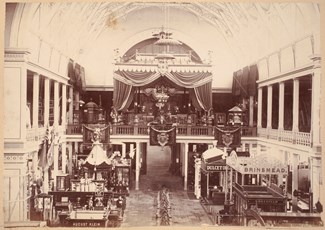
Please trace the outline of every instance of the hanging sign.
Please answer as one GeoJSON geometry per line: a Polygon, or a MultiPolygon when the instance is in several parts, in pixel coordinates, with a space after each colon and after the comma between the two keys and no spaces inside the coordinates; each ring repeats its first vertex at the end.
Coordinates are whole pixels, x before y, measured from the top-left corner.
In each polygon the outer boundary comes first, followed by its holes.
{"type": "Polygon", "coordinates": [[[241,138],[240,127],[234,128],[236,129],[230,128],[232,129],[228,128],[222,129],[218,127],[215,127],[215,140],[219,141],[217,143],[218,148],[219,147],[237,147],[241,145],[241,138]]]}
{"type": "Polygon", "coordinates": [[[159,129],[157,129],[151,126],[150,129],[149,135],[150,139],[150,145],[159,145],[163,147],[163,146],[168,145],[172,145],[176,144],[176,127],[173,127],[167,130],[159,129]]]}

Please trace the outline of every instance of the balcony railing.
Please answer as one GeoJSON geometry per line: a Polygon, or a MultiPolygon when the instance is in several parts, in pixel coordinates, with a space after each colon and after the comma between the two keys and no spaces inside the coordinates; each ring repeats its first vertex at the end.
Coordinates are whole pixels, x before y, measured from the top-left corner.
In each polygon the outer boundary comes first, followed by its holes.
{"type": "Polygon", "coordinates": [[[35,141],[42,140],[44,137],[46,132],[46,128],[44,127],[40,127],[38,128],[28,128],[26,131],[26,140],[29,141],[35,141]]]}
{"type": "Polygon", "coordinates": [[[82,134],[82,125],[78,124],[69,124],[68,126],[67,124],[66,134],[71,135],[75,135],[82,134]]]}
{"type": "Polygon", "coordinates": [[[294,144],[306,146],[311,147],[311,134],[306,132],[297,132],[285,130],[279,130],[264,128],[258,128],[258,137],[266,138],[267,139],[279,141],[294,144]]]}
{"type": "MultiPolygon", "coordinates": [[[[214,136],[214,126],[202,126],[182,125],[178,125],[176,131],[177,135],[184,136],[214,136]]],[[[149,127],[145,125],[112,125],[110,133],[112,135],[149,135],[149,127]]],[[[257,131],[256,127],[241,127],[241,135],[247,137],[257,137],[257,131]]],[[[67,125],[67,132],[66,130],[67,135],[71,135],[82,134],[82,125],[67,125]]]]}

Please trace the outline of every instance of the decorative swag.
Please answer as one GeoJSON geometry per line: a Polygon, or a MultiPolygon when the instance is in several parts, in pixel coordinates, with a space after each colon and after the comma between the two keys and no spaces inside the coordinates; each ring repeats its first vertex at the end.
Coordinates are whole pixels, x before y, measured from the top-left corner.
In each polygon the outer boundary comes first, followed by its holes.
{"type": "Polygon", "coordinates": [[[172,127],[169,129],[168,130],[155,128],[151,126],[150,127],[149,137],[150,139],[150,145],[159,145],[163,147],[166,145],[172,145],[176,144],[176,127],[172,127]]]}
{"type": "Polygon", "coordinates": [[[190,97],[195,108],[199,110],[203,109],[206,111],[210,110],[212,106],[212,74],[208,72],[169,72],[165,71],[155,72],[151,71],[149,72],[145,72],[123,71],[119,70],[114,73],[114,91],[113,95],[114,101],[114,105],[117,110],[126,110],[132,102],[134,95],[135,87],[145,86],[161,77],[165,77],[167,78],[177,85],[189,89],[190,97]]]}
{"type": "Polygon", "coordinates": [[[223,129],[219,128],[220,127],[215,127],[215,133],[214,131],[215,136],[215,140],[217,140],[217,146],[222,147],[238,147],[240,146],[241,138],[241,132],[240,127],[229,128],[227,127],[223,129]]]}

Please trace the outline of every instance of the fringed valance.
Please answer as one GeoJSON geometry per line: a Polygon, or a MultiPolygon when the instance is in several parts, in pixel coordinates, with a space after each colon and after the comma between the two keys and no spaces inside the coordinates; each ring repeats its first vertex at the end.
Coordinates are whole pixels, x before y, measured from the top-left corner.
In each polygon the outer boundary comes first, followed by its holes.
{"type": "Polygon", "coordinates": [[[140,87],[148,85],[156,80],[161,77],[165,77],[167,78],[176,85],[189,89],[190,97],[195,108],[199,110],[203,109],[206,111],[210,110],[212,106],[212,74],[208,72],[190,72],[192,73],[184,72],[169,72],[164,69],[160,69],[159,71],[155,72],[151,71],[147,72],[143,72],[123,71],[119,70],[114,73],[114,91],[113,95],[114,101],[114,105],[117,110],[126,110],[132,102],[134,95],[135,87],[140,87]]]}

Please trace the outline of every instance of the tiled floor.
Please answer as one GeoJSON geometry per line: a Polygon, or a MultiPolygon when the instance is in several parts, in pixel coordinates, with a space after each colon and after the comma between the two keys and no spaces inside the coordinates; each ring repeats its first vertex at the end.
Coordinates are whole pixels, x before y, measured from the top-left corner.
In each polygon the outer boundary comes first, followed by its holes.
{"type": "Polygon", "coordinates": [[[170,192],[172,223],[173,226],[194,226],[211,225],[211,222],[207,215],[201,206],[198,200],[189,199],[187,192],[183,190],[183,186],[181,177],[170,175],[165,168],[156,168],[154,174],[150,172],[150,175],[141,176],[140,181],[140,190],[131,190],[130,195],[127,199],[127,205],[123,221],[120,227],[158,226],[160,219],[156,220],[156,209],[155,202],[158,191],[162,184],[166,185],[169,188],[170,192]]]}

